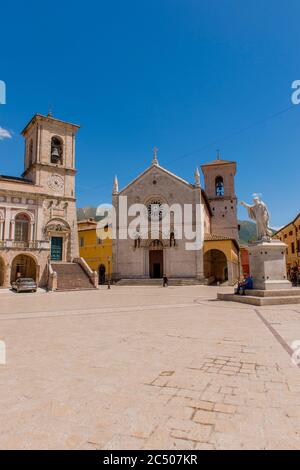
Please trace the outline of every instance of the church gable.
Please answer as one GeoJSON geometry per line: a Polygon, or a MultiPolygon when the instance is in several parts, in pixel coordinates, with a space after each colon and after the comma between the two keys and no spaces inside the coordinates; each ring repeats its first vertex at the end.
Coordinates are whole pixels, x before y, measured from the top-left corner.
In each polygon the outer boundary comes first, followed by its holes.
{"type": "Polygon", "coordinates": [[[179,202],[181,198],[185,199],[188,198],[189,200],[193,193],[194,186],[183,179],[177,176],[165,169],[157,165],[152,165],[124,188],[120,191],[119,195],[131,197],[135,200],[134,202],[141,202],[151,196],[160,195],[165,198],[167,202],[171,203],[173,199],[179,202]]]}

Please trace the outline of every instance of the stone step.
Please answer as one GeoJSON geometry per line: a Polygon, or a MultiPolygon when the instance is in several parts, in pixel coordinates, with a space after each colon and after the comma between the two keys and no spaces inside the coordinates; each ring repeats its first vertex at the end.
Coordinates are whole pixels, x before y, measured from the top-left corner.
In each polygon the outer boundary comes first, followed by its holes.
{"type": "Polygon", "coordinates": [[[300,289],[295,287],[294,289],[294,287],[289,289],[275,290],[254,290],[256,289],[250,290],[246,290],[246,295],[248,296],[263,297],[283,297],[288,296],[286,297],[295,296],[300,296],[300,289]]]}
{"type": "Polygon", "coordinates": [[[122,279],[117,282],[117,285],[122,286],[129,286],[133,285],[140,286],[144,286],[148,285],[153,286],[157,286],[162,285],[162,279],[122,279]]]}
{"type": "Polygon", "coordinates": [[[169,285],[172,286],[181,286],[198,285],[203,285],[203,281],[202,281],[195,279],[176,279],[172,278],[170,279],[169,280],[169,285]]]}
{"type": "Polygon", "coordinates": [[[71,292],[75,291],[73,292],[84,290],[90,290],[94,288],[88,287],[73,287],[75,288],[70,287],[70,288],[65,289],[59,288],[61,289],[56,289],[56,292],[71,292]]]}
{"type": "Polygon", "coordinates": [[[243,303],[251,305],[260,306],[275,305],[296,304],[300,303],[300,296],[291,295],[293,296],[268,296],[270,297],[258,296],[238,295],[232,294],[218,293],[217,296],[219,300],[236,302],[243,303]]]}
{"type": "Polygon", "coordinates": [[[95,288],[90,280],[88,276],[81,266],[77,263],[52,263],[51,265],[53,270],[57,273],[57,290],[62,291],[72,290],[91,289],[95,288]]]}
{"type": "MultiPolygon", "coordinates": [[[[162,286],[163,284],[163,279],[122,279],[116,283],[119,286],[162,286]]],[[[169,286],[191,286],[200,285],[204,284],[200,280],[192,278],[169,278],[169,286]]]]}
{"type": "MultiPolygon", "coordinates": [[[[162,286],[163,284],[163,280],[162,278],[160,279],[121,279],[121,280],[117,282],[117,285],[129,286],[133,285],[140,286],[162,286]]],[[[169,278],[168,280],[169,286],[182,286],[197,285],[201,285],[204,283],[199,280],[192,278],[169,278]]]]}

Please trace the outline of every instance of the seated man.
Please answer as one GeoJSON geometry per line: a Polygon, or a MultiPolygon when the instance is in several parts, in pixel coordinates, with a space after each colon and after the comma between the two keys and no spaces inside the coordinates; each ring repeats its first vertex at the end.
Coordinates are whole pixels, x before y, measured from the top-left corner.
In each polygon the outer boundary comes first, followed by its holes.
{"type": "Polygon", "coordinates": [[[248,275],[243,282],[239,283],[237,289],[236,294],[239,295],[245,295],[245,291],[248,290],[253,289],[253,281],[251,276],[249,275],[248,275]]]}

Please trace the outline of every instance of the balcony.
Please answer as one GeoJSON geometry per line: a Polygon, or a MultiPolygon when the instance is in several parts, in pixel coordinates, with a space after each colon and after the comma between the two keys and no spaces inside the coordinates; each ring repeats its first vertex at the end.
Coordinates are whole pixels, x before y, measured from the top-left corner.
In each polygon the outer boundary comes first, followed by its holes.
{"type": "Polygon", "coordinates": [[[50,250],[50,241],[46,240],[34,241],[22,242],[24,241],[5,240],[1,240],[0,243],[0,250],[7,250],[11,249],[18,250],[50,250]]]}

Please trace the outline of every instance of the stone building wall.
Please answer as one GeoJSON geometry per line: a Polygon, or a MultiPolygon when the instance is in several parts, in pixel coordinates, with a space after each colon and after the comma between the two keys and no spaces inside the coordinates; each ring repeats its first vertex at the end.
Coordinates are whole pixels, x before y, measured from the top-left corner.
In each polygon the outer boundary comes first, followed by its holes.
{"type": "MultiPolygon", "coordinates": [[[[184,204],[191,204],[194,210],[196,203],[202,203],[203,214],[202,229],[204,235],[204,222],[209,230],[209,220],[201,196],[201,189],[184,181],[157,165],[153,165],[118,194],[113,195],[113,204],[118,214],[119,196],[127,196],[128,207],[135,203],[141,203],[147,205],[152,202],[157,201],[171,205],[180,204],[183,210],[184,204]]],[[[161,246],[155,248],[163,251],[163,271],[169,277],[203,278],[203,256],[202,249],[196,250],[186,250],[185,244],[190,241],[183,236],[182,240],[176,238],[176,234],[184,226],[174,224],[175,245],[170,246],[170,238],[165,239],[161,236],[161,246]]],[[[147,240],[141,240],[139,246],[135,246],[135,242],[131,239],[123,240],[114,240],[113,245],[114,278],[149,278],[150,272],[149,264],[150,260],[149,252],[153,249],[152,244],[153,240],[150,236],[147,240]]],[[[118,219],[118,228],[122,227],[121,219],[118,219]]],[[[129,224],[133,217],[127,221],[129,224]]]]}

